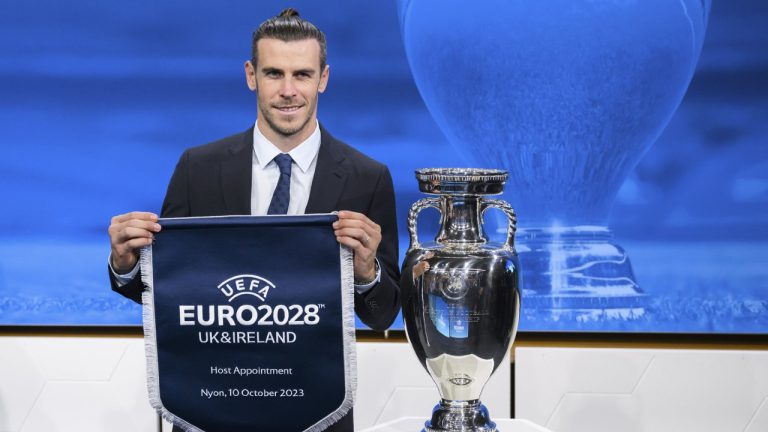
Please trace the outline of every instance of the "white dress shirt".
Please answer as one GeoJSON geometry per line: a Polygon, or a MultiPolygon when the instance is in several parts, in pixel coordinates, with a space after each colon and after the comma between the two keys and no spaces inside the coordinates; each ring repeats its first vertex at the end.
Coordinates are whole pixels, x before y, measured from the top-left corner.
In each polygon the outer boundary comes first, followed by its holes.
{"type": "MultiPolygon", "coordinates": [[[[253,132],[252,184],[251,191],[251,215],[266,215],[275,189],[280,176],[279,168],[273,159],[282,152],[264,136],[256,125],[253,132]]],[[[316,166],[321,140],[320,128],[316,121],[315,131],[305,140],[288,153],[293,159],[290,182],[290,199],[287,214],[292,215],[304,214],[308,201],[316,166]]]]}

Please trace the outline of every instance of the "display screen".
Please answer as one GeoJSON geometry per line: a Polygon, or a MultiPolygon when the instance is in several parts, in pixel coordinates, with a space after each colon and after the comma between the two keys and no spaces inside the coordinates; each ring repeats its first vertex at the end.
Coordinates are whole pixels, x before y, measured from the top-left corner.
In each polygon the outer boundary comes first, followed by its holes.
{"type": "MultiPolygon", "coordinates": [[[[134,210],[159,212],[168,182],[182,150],[249,129],[256,119],[256,98],[246,85],[242,64],[250,57],[251,33],[262,21],[277,14],[285,5],[276,1],[211,3],[182,1],[114,3],[87,0],[72,4],[44,0],[11,4],[0,15],[0,106],[2,155],[0,162],[0,325],[141,325],[141,306],[111,291],[107,275],[110,217],[134,210]]],[[[703,47],[685,95],[658,139],[622,174],[616,190],[606,190],[606,226],[631,263],[633,302],[604,304],[605,293],[563,304],[554,289],[542,295],[533,284],[540,283],[522,253],[523,291],[520,331],[724,333],[739,334],[768,333],[768,114],[768,33],[764,31],[768,8],[764,1],[717,2],[709,13],[703,47]]],[[[413,171],[419,168],[489,165],[473,145],[463,144],[430,113],[406,54],[397,1],[316,3],[302,0],[291,5],[327,34],[330,82],[318,105],[319,122],[335,136],[390,167],[396,194],[401,263],[408,247],[407,217],[410,206],[421,197],[413,171]]],[[[450,82],[459,74],[466,94],[508,85],[501,70],[499,82],[478,82],[461,67],[447,67],[434,74],[434,80],[450,82]]],[[[430,240],[438,231],[438,214],[430,209],[419,218],[419,237],[430,240]]],[[[529,174],[516,172],[502,197],[514,206],[524,202],[520,184],[529,174]]],[[[504,219],[489,210],[486,229],[491,239],[503,239],[504,219]]],[[[504,101],[495,101],[495,118],[519,121],[526,113],[504,112],[504,101]]],[[[534,210],[524,205],[518,211],[520,228],[531,228],[534,210]]],[[[507,158],[518,157],[513,143],[498,142],[507,158]]],[[[598,180],[588,184],[590,194],[601,193],[598,180]]],[[[492,168],[513,167],[503,158],[492,168]]],[[[400,317],[392,328],[403,329],[400,317]]]]}

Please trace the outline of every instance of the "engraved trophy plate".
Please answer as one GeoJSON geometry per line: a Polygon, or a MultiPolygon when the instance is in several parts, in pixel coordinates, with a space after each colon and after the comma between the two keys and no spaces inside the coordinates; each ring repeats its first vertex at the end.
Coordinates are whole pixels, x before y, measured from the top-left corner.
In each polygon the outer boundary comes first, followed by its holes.
{"type": "Polygon", "coordinates": [[[502,193],[507,171],[471,169],[423,169],[416,172],[420,190],[437,196],[418,200],[411,208],[409,215],[410,246],[403,266],[402,286],[403,314],[407,336],[418,358],[437,386],[442,397],[425,426],[425,431],[496,431],[495,427],[480,399],[483,387],[509,350],[517,330],[520,304],[519,267],[513,243],[516,226],[516,215],[511,206],[503,201],[484,197],[502,193]],[[500,245],[489,242],[483,231],[483,213],[490,208],[498,208],[506,214],[509,222],[506,242],[500,245]],[[434,242],[422,244],[417,240],[416,219],[421,210],[432,207],[441,213],[441,226],[434,242]]]}

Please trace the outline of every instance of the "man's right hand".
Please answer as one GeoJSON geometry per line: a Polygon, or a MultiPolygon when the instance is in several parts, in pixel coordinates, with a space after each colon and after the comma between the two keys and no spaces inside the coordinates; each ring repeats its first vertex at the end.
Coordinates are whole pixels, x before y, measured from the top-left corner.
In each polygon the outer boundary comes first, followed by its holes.
{"type": "Polygon", "coordinates": [[[117,274],[124,274],[130,272],[137,263],[139,249],[152,243],[154,239],[154,233],[161,231],[161,227],[157,222],[159,218],[156,214],[148,212],[132,212],[113,217],[108,230],[111,243],[111,254],[110,263],[117,274]]]}

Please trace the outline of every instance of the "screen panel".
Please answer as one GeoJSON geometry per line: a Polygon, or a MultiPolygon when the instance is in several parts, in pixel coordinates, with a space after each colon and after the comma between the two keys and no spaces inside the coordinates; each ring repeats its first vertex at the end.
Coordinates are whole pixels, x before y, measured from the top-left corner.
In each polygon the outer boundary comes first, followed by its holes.
{"type": "MultiPolygon", "coordinates": [[[[250,54],[250,32],[263,20],[280,11],[281,2],[230,2],[224,7],[202,2],[134,2],[129,6],[90,1],[64,5],[47,0],[14,4],[0,18],[1,129],[0,188],[4,211],[0,219],[0,325],[139,325],[140,307],[110,291],[105,268],[110,246],[106,232],[111,216],[133,210],[159,211],[172,170],[182,150],[247,129],[255,119],[255,98],[245,87],[242,66],[250,54]]],[[[712,9],[702,54],[690,88],[667,128],[624,181],[613,203],[609,221],[616,241],[629,253],[638,284],[645,294],[643,314],[628,319],[587,310],[570,315],[523,304],[521,331],[736,333],[768,333],[768,151],[765,146],[768,81],[768,35],[761,30],[768,8],[759,0],[717,3],[712,9]]],[[[336,2],[331,6],[301,0],[293,6],[327,33],[331,74],[329,89],[320,97],[319,119],[334,135],[390,166],[395,184],[402,257],[408,245],[405,227],[409,205],[421,197],[412,171],[424,167],[474,165],[444,135],[427,110],[416,87],[404,52],[395,2],[336,2]]],[[[420,237],[432,238],[437,230],[437,215],[427,211],[420,219],[420,237]]],[[[497,216],[488,216],[487,227],[492,236],[500,235],[497,216]]],[[[508,190],[503,197],[515,206],[515,190],[508,190]]]]}

